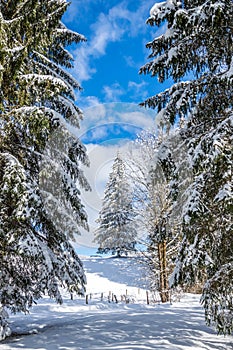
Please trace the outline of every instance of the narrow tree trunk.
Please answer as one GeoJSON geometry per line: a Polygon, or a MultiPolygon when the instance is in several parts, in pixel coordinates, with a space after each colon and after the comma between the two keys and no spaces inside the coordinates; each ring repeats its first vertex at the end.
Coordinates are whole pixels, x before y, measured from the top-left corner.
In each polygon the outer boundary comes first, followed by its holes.
{"type": "Polygon", "coordinates": [[[158,243],[158,252],[160,276],[159,277],[159,288],[160,296],[162,303],[165,302],[169,301],[169,290],[168,292],[169,287],[167,269],[166,249],[166,241],[165,241],[158,243]]]}

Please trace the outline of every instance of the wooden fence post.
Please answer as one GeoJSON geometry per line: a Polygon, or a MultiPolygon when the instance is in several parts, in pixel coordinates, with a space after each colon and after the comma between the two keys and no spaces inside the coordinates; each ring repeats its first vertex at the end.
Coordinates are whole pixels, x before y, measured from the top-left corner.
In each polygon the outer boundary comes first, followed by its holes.
{"type": "Polygon", "coordinates": [[[146,291],[147,305],[149,305],[149,293],[150,292],[146,291]]]}

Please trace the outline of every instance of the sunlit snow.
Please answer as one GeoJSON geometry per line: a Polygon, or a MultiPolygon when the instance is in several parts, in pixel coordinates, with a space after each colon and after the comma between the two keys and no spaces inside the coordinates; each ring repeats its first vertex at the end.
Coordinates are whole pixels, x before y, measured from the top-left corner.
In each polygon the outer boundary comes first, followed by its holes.
{"type": "Polygon", "coordinates": [[[17,350],[21,349],[32,350],[80,350],[84,349],[95,350],[133,350],[137,349],[150,350],[154,349],[163,350],[231,350],[233,345],[231,337],[217,336],[214,331],[205,325],[203,311],[199,303],[199,295],[186,294],[169,303],[163,305],[153,301],[150,293],[150,305],[147,305],[146,296],[146,290],[143,286],[143,268],[137,268],[136,258],[107,258],[89,257],[83,259],[87,275],[87,282],[88,304],[86,304],[86,298],[76,297],[72,300],[64,294],[64,304],[60,306],[51,300],[46,298],[42,300],[35,306],[28,315],[19,314],[11,317],[10,322],[13,333],[12,337],[0,343],[0,350],[17,350]],[[112,293],[116,295],[118,303],[112,301],[112,293]],[[100,299],[103,292],[103,300],[100,299]]]}

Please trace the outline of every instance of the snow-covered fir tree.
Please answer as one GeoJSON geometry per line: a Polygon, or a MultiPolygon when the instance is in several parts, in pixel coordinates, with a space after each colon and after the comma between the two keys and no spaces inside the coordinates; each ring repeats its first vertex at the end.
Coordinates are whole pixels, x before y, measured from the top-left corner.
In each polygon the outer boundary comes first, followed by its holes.
{"type": "MultiPolygon", "coordinates": [[[[232,234],[233,230],[232,209],[233,205],[232,186],[232,156],[233,114],[232,110],[233,98],[232,80],[233,74],[233,60],[232,56],[233,48],[233,0],[168,0],[157,4],[152,7],[148,21],[150,25],[160,25],[166,23],[165,33],[146,44],[151,51],[150,57],[151,61],[142,67],[139,72],[156,76],[161,83],[170,76],[174,81],[174,85],[163,92],[146,100],[143,105],[157,109],[161,125],[168,129],[179,117],[183,119],[184,125],[180,135],[187,143],[190,170],[192,170],[192,180],[187,190],[182,205],[183,227],[183,239],[173,280],[173,284],[194,284],[201,278],[205,277],[205,283],[202,296],[202,301],[204,305],[207,323],[216,327],[217,331],[221,333],[231,333],[233,329],[233,262],[232,257],[233,245],[232,234]]],[[[177,188],[180,188],[180,179],[177,179],[177,188]]]]}
{"type": "Polygon", "coordinates": [[[85,277],[82,264],[70,241],[79,230],[79,226],[87,227],[87,217],[80,199],[80,188],[90,189],[80,167],[80,163],[88,165],[88,160],[85,148],[80,141],[69,133],[69,125],[78,126],[83,114],[75,104],[74,89],[79,89],[79,85],[71,75],[64,69],[72,66],[72,57],[64,47],[69,44],[85,40],[83,36],[67,29],[60,20],[68,5],[66,0],[40,1],[9,1],[0,3],[0,35],[1,39],[0,56],[0,120],[1,124],[0,139],[0,234],[1,241],[0,252],[0,297],[1,337],[4,338],[8,331],[6,318],[5,306],[13,312],[24,311],[45,293],[62,303],[60,287],[65,287],[71,292],[84,293],[85,285],[85,277]]]}
{"type": "Polygon", "coordinates": [[[137,228],[132,203],[132,195],[130,183],[127,180],[125,172],[125,165],[120,154],[118,153],[113,164],[105,190],[101,209],[97,220],[98,226],[95,233],[95,237],[94,241],[99,245],[98,252],[101,253],[106,253],[111,252],[119,257],[123,254],[127,255],[130,252],[134,252],[137,239],[137,228]]]}

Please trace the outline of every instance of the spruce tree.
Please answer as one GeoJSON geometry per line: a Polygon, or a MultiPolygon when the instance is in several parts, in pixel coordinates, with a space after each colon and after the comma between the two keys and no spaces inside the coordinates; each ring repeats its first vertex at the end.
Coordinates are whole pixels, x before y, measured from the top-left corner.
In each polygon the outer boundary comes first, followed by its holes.
{"type": "MultiPolygon", "coordinates": [[[[232,0],[186,0],[182,1],[170,0],[155,4],[152,8],[148,22],[151,26],[166,23],[165,33],[146,44],[151,51],[150,62],[143,66],[139,72],[156,76],[161,83],[170,76],[174,81],[174,85],[163,92],[146,100],[142,105],[157,109],[161,127],[168,129],[179,118],[185,119],[181,134],[182,138],[186,141],[188,152],[187,157],[192,174],[192,179],[182,203],[183,229],[183,239],[174,276],[174,284],[194,284],[205,276],[205,282],[202,299],[205,309],[207,323],[216,327],[217,331],[221,333],[231,333],[233,328],[233,314],[232,310],[233,298],[233,265],[232,256],[233,246],[232,235],[233,229],[232,210],[233,206],[232,185],[232,135],[233,127],[232,123],[233,115],[232,110],[233,98],[232,89],[233,61],[232,57],[233,41],[233,5],[232,0]]],[[[177,188],[179,189],[181,180],[177,178],[177,188]]]]}
{"type": "Polygon", "coordinates": [[[105,190],[101,209],[97,220],[98,226],[95,233],[95,237],[94,241],[99,245],[98,251],[100,254],[111,252],[119,257],[123,254],[127,254],[130,252],[135,251],[137,233],[132,203],[132,195],[130,185],[127,180],[125,172],[125,165],[119,153],[118,153],[114,161],[105,190]]]}
{"type": "Polygon", "coordinates": [[[71,126],[78,126],[83,114],[76,105],[74,89],[79,89],[79,85],[65,69],[72,66],[72,58],[65,48],[69,44],[84,41],[83,36],[67,29],[61,22],[61,18],[68,5],[65,0],[59,1],[10,1],[0,3],[0,35],[2,39],[0,50],[0,82],[1,86],[0,99],[1,126],[0,137],[0,232],[1,242],[0,255],[1,263],[0,296],[2,324],[2,338],[7,334],[7,325],[5,321],[5,306],[14,312],[27,310],[35,301],[46,293],[62,303],[60,288],[65,287],[71,292],[84,293],[85,285],[85,277],[82,264],[70,241],[79,230],[80,225],[87,229],[87,217],[80,199],[79,186],[89,190],[89,186],[80,167],[81,163],[88,165],[88,161],[85,148],[79,140],[69,132],[71,126]]]}

